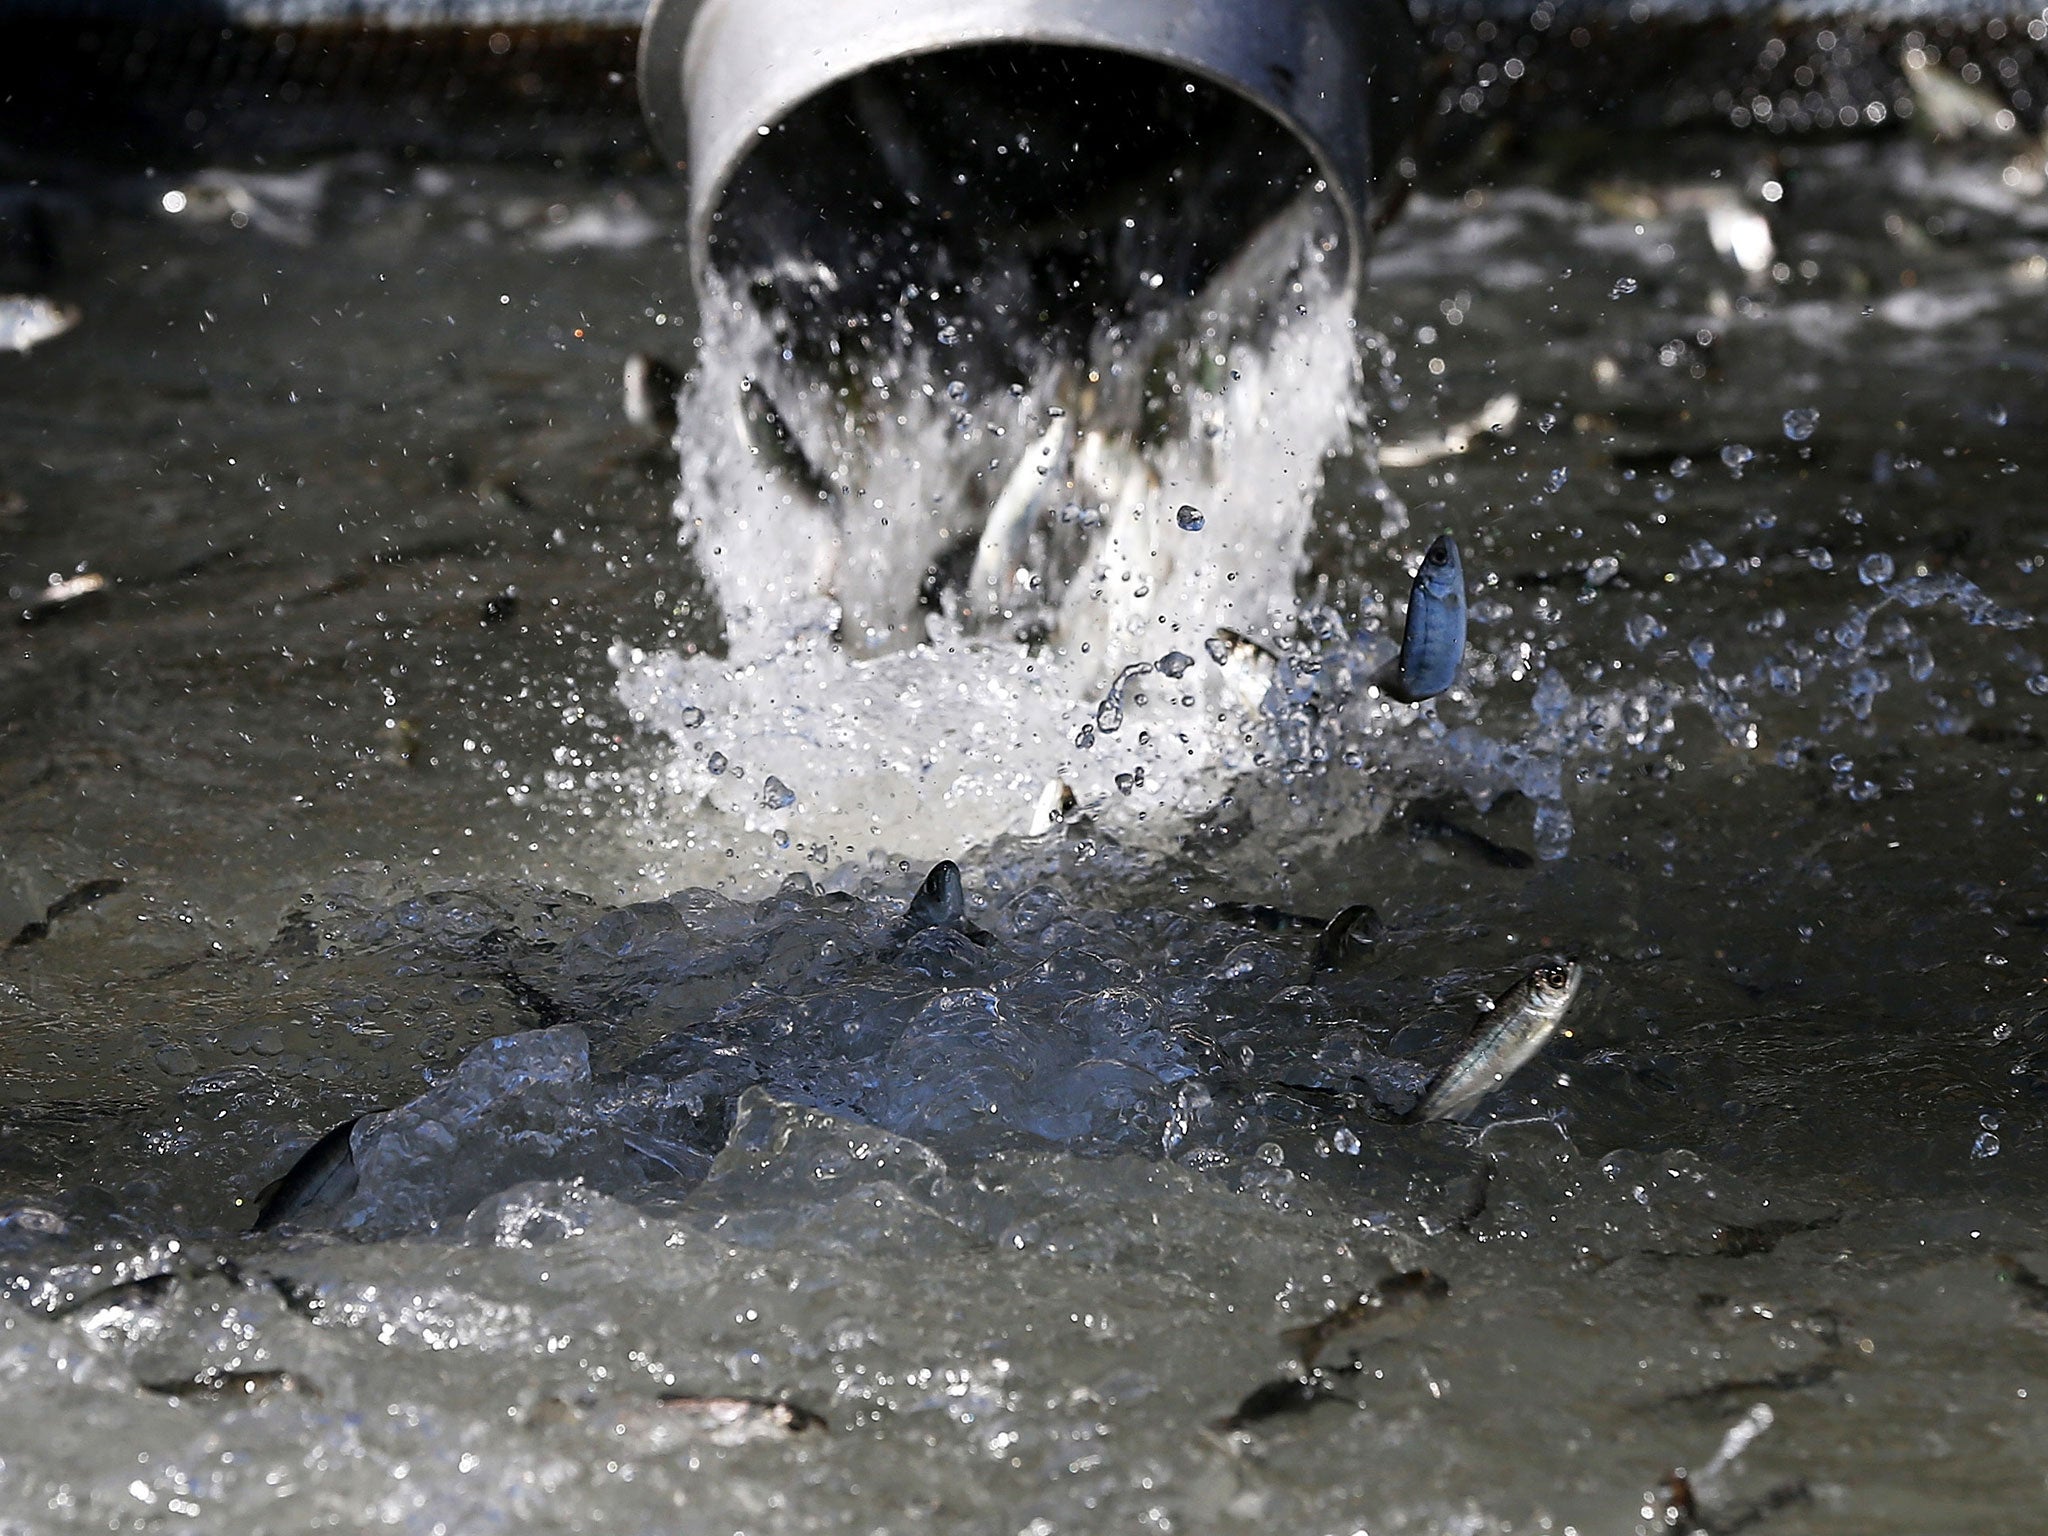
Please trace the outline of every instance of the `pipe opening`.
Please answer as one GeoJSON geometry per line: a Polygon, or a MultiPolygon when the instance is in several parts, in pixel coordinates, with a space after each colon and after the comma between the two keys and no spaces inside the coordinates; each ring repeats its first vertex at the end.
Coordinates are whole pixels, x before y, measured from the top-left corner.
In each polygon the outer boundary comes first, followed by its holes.
{"type": "MultiPolygon", "coordinates": [[[[931,343],[979,363],[966,371],[1021,378],[1048,356],[1098,351],[1105,336],[1134,338],[1148,317],[1192,300],[1281,213],[1323,185],[1308,148],[1279,118],[1216,82],[1145,58],[1073,46],[1007,43],[967,46],[888,62],[821,89],[765,131],[731,176],[709,219],[708,266],[729,296],[745,295],[795,341],[843,348],[851,334],[931,343]]],[[[1348,258],[1342,214],[1330,197],[1319,238],[1339,271],[1348,258]]]]}

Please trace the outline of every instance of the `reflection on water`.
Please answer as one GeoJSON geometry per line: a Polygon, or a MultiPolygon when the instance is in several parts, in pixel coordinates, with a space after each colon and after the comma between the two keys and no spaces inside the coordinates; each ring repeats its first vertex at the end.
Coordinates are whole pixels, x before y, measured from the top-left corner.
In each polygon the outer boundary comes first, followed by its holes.
{"type": "MultiPolygon", "coordinates": [[[[705,392],[730,359],[690,355],[667,185],[594,188],[552,175],[327,167],[286,233],[165,212],[164,184],[43,193],[68,257],[48,286],[83,318],[0,376],[10,442],[0,533],[14,603],[0,759],[0,1086],[0,1505],[24,1531],[132,1524],[669,1529],[1650,1529],[1681,1466],[1710,1530],[2019,1529],[2039,1490],[2031,1375],[2044,1294],[2041,754],[2040,521],[2048,219],[1991,148],[1950,155],[1901,142],[1787,150],[1766,165],[1714,144],[1586,186],[1560,177],[1417,201],[1378,252],[1363,334],[1312,293],[1248,355],[1201,501],[1160,472],[1161,539],[1225,549],[1240,517],[1279,516],[1302,542],[1238,563],[1257,621],[1161,609],[1195,634],[1073,658],[941,602],[917,613],[930,642],[867,659],[830,645],[830,615],[748,642],[725,568],[674,547],[674,460],[609,412],[626,350],[690,361],[705,392]],[[1463,1127],[1397,1122],[1494,995],[1555,953],[1588,967],[1569,1029],[1463,1127]],[[1418,711],[1364,689],[1421,545],[1455,531],[1473,584],[1473,650],[1458,688],[1418,711]],[[249,1199],[325,1128],[361,1111],[359,1192],[323,1232],[248,1240],[249,1199]],[[1285,1337],[1415,1267],[1447,1282],[1440,1301],[1335,1329],[1311,1386],[1285,1337]],[[940,853],[962,860],[972,926],[904,930],[905,900],[940,853]],[[1382,925],[1317,971],[1314,935],[1231,902],[1322,917],[1364,900],[1382,925]],[[1243,680],[1201,642],[1227,621],[1280,653],[1243,680]],[[1400,453],[1382,467],[1331,427],[1362,407],[1400,453]],[[1063,821],[1033,817],[1054,774],[1076,795],[1063,821]],[[74,601],[34,600],[85,573],[105,581],[74,601]]],[[[684,425],[682,483],[714,519],[751,516],[748,444],[684,425]]],[[[1000,409],[1006,465],[1047,438],[1029,394],[1000,409]]]]}

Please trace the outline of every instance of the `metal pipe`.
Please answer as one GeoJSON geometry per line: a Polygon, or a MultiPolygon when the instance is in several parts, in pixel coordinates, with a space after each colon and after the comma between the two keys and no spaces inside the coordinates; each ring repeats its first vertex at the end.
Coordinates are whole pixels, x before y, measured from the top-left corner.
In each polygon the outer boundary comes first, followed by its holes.
{"type": "MultiPolygon", "coordinates": [[[[669,162],[690,174],[689,239],[693,274],[701,282],[714,263],[714,232],[741,168],[800,107],[875,70],[957,51],[996,52],[995,73],[1028,74],[1066,53],[1130,61],[1149,80],[1178,77],[1248,102],[1306,150],[1341,210],[1347,237],[1347,273],[1356,281],[1386,168],[1417,112],[1419,43],[1406,9],[1395,0],[653,0],[638,55],[641,99],[657,144],[669,162]]],[[[1084,136],[1099,102],[1072,102],[1072,126],[1084,136]]]]}

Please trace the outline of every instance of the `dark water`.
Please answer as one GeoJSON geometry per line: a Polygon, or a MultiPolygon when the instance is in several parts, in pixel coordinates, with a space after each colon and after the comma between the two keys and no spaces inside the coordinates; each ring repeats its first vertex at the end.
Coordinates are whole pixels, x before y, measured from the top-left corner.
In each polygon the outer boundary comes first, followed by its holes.
{"type": "Polygon", "coordinates": [[[281,187],[136,183],[45,193],[64,259],[36,285],[82,306],[79,328],[3,368],[10,609],[0,761],[0,1200],[0,1505],[19,1528],[397,1528],[1635,1531],[1667,1528],[1644,1491],[1688,1468],[1710,1529],[2026,1531],[2039,1492],[2043,1155],[2042,567],[2048,209],[2024,145],[1936,151],[1902,139],[1760,156],[1716,140],[1592,182],[1544,173],[1411,207],[1377,254],[1351,379],[1383,442],[1261,477],[1295,396],[1229,415],[1201,537],[1226,550],[1235,508],[1301,529],[1302,570],[1272,543],[1206,567],[1295,594],[1284,686],[1243,698],[1191,644],[1190,705],[1145,673],[1122,729],[1073,745],[1135,648],[1017,683],[1034,654],[1001,635],[856,662],[815,644],[727,648],[732,568],[676,545],[676,461],[616,414],[614,378],[628,348],[691,355],[673,185],[343,163],[281,187]],[[1461,687],[1427,710],[1303,701],[1387,629],[1415,555],[1439,527],[1457,532],[1473,582],[1474,653],[1461,687]],[[1558,951],[1590,970],[1571,1029],[1465,1127],[1393,1123],[1494,994],[1558,951]],[[1321,1404],[1226,1432],[1214,1426],[1292,1363],[1280,1334],[1419,1264],[1449,1282],[1442,1302],[1345,1342],[1321,1404]],[[374,1109],[337,1236],[242,1240],[252,1194],[330,1123],[374,1109]],[[730,1446],[657,1393],[788,1395],[830,1428],[730,1446]],[[1370,900],[1386,929],[1335,973],[1310,970],[1310,937],[1238,922],[1232,899],[1319,915],[1370,900]],[[925,862],[951,853],[987,940],[898,926],[925,862]],[[1027,835],[1040,783],[1073,774],[1076,821],[1027,835]],[[1507,393],[1514,422],[1494,434],[1453,430],[1507,393]],[[82,569],[109,585],[66,605],[39,595],[82,569]],[[119,1279],[188,1276],[68,1308],[119,1279]]]}

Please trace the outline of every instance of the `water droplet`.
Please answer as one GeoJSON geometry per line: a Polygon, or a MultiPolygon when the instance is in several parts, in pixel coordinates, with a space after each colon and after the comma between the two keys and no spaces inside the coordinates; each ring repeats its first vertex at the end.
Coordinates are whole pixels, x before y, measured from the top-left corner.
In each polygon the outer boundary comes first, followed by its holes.
{"type": "Polygon", "coordinates": [[[706,718],[705,711],[693,705],[684,707],[679,716],[680,722],[684,727],[692,729],[701,726],[706,718]]]}
{"type": "Polygon", "coordinates": [[[1184,675],[1193,664],[1193,657],[1175,650],[1161,657],[1155,664],[1158,671],[1170,678],[1177,679],[1184,675]]]}
{"type": "Polygon", "coordinates": [[[1564,467],[1558,467],[1551,470],[1545,478],[1545,485],[1547,490],[1553,493],[1563,488],[1568,479],[1568,470],[1564,467]]]}
{"type": "Polygon", "coordinates": [[[1892,580],[1895,568],[1893,559],[1889,554],[1873,553],[1863,557],[1858,566],[1859,579],[1864,585],[1881,586],[1892,580]]]}
{"type": "Polygon", "coordinates": [[[1101,702],[1096,713],[1096,725],[1105,734],[1114,733],[1121,728],[1124,718],[1124,710],[1121,697],[1114,692],[1101,702]]]}
{"type": "Polygon", "coordinates": [[[1627,621],[1624,627],[1625,636],[1632,646],[1640,650],[1665,634],[1665,627],[1653,616],[1646,613],[1636,615],[1627,621]]]}
{"type": "Polygon", "coordinates": [[[1820,419],[1820,411],[1811,407],[1796,407],[1786,411],[1782,419],[1783,432],[1787,439],[1794,442],[1806,442],[1814,436],[1820,419]]]}
{"type": "Polygon", "coordinates": [[[1096,732],[1093,724],[1083,724],[1075,736],[1075,746],[1079,749],[1089,749],[1095,744],[1096,732]]]}
{"type": "Polygon", "coordinates": [[[1687,553],[1680,561],[1681,568],[1691,571],[1703,571],[1721,568],[1727,564],[1727,558],[1708,541],[1698,540],[1693,543],[1687,553]]]}
{"type": "Polygon", "coordinates": [[[1177,524],[1180,529],[1191,532],[1200,531],[1205,525],[1204,515],[1193,505],[1181,505],[1176,515],[1177,524]]]}
{"type": "Polygon", "coordinates": [[[1332,1136],[1332,1143],[1338,1152],[1351,1156],[1357,1156],[1362,1148],[1362,1143],[1356,1134],[1348,1128],[1341,1128],[1332,1136]]]}
{"type": "Polygon", "coordinates": [[[1632,277],[1623,277],[1616,282],[1611,290],[1610,298],[1619,298],[1635,293],[1639,286],[1638,280],[1632,277]]]}
{"type": "Polygon", "coordinates": [[[1973,1142],[1970,1153],[1972,1160],[1984,1160],[1998,1155],[2001,1146],[1999,1138],[1990,1132],[1980,1132],[1973,1142]]]}
{"type": "Polygon", "coordinates": [[[1720,451],[1721,462],[1732,472],[1739,474],[1743,468],[1755,458],[1754,451],[1744,444],[1732,443],[1723,447],[1720,451]]]}
{"type": "Polygon", "coordinates": [[[796,801],[796,794],[778,777],[770,774],[764,784],[761,797],[762,804],[771,809],[785,809],[796,801]]]}
{"type": "Polygon", "coordinates": [[[1705,637],[1697,637],[1688,646],[1688,653],[1695,666],[1703,670],[1711,666],[1715,656],[1715,648],[1713,642],[1705,637]]]}
{"type": "Polygon", "coordinates": [[[714,751],[706,760],[706,769],[714,775],[721,775],[725,772],[728,765],[728,760],[724,753],[714,751]]]}

